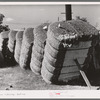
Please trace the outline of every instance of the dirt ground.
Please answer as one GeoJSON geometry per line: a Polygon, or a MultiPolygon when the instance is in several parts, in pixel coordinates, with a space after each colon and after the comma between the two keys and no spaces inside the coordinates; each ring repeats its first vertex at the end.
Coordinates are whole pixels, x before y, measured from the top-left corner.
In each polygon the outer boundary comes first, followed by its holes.
{"type": "MultiPolygon", "coordinates": [[[[80,81],[79,83],[79,79],[77,82],[76,80],[68,84],[64,85],[56,85],[52,84],[52,85],[45,83],[41,76],[39,76],[35,75],[32,71],[28,70],[25,70],[27,71],[21,69],[19,66],[20,65],[15,65],[17,66],[11,67],[0,68],[0,90],[88,90],[90,89],[86,86],[84,85],[86,84],[81,84],[82,82],[80,81]]],[[[95,89],[99,86],[93,86],[92,89],[95,89]]]]}

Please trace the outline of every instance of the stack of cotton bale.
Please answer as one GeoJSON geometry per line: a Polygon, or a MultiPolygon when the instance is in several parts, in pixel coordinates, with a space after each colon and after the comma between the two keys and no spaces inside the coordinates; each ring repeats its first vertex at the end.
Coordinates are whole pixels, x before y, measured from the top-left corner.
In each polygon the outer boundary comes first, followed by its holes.
{"type": "Polygon", "coordinates": [[[30,65],[31,69],[36,75],[40,75],[41,74],[41,70],[42,62],[44,54],[44,50],[46,42],[47,36],[47,32],[49,23],[44,23],[38,26],[34,29],[34,45],[32,49],[32,56],[30,65]]]}
{"type": "Polygon", "coordinates": [[[92,42],[94,37],[90,35],[98,35],[98,29],[97,31],[94,27],[87,23],[85,22],[72,20],[68,22],[63,21],[61,22],[56,22],[50,25],[48,31],[47,35],[47,39],[45,48],[44,57],[42,65],[41,73],[44,80],[48,83],[55,83],[59,81],[68,81],[79,77],[80,73],[79,74],[79,70],[75,62],[74,63],[74,59],[78,59],[80,65],[83,65],[80,67],[83,67],[86,59],[88,55],[89,49],[91,46],[91,42],[92,42]],[[78,22],[80,23],[79,26],[78,25],[76,29],[73,24],[78,22]],[[91,31],[92,30],[93,28],[93,31],[91,31]],[[91,32],[90,34],[90,30],[91,32]],[[84,31],[81,31],[82,30],[84,31]],[[80,31],[82,32],[79,32],[80,31]]]}
{"type": "Polygon", "coordinates": [[[19,62],[19,64],[22,69],[30,69],[30,64],[32,49],[34,39],[33,28],[28,28],[26,29],[25,30],[23,34],[23,38],[21,48],[19,62]]]}
{"type": "Polygon", "coordinates": [[[6,53],[6,60],[7,64],[14,65],[16,64],[14,57],[14,53],[16,41],[16,37],[17,31],[15,30],[11,30],[9,33],[8,37],[9,37],[7,48],[6,53]]]}
{"type": "Polygon", "coordinates": [[[21,30],[17,32],[16,37],[16,43],[15,50],[14,57],[17,63],[19,64],[19,61],[21,49],[23,36],[24,31],[22,30],[21,30]]]}

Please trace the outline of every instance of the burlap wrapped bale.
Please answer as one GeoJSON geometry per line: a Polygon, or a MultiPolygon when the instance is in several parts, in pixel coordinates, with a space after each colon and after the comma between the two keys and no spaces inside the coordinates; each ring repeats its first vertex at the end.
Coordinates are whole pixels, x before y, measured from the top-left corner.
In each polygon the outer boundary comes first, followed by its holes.
{"type": "Polygon", "coordinates": [[[40,42],[44,43],[47,37],[47,35],[46,34],[48,29],[49,23],[44,23],[40,25],[36,27],[35,26],[34,33],[34,38],[38,39],[39,41],[40,39],[40,42]]]}
{"type": "Polygon", "coordinates": [[[16,37],[15,39],[17,31],[13,30],[10,30],[8,37],[9,37],[9,38],[6,51],[5,58],[5,62],[8,63],[6,64],[11,66],[12,65],[13,66],[14,64],[15,66],[16,62],[14,58],[14,53],[16,41],[16,37]]]}
{"type": "Polygon", "coordinates": [[[45,67],[49,65],[47,65],[45,66],[43,63],[41,71],[43,72],[41,74],[46,83],[51,84],[52,83],[54,79],[53,80],[54,75],[55,74],[53,74],[47,70],[47,68],[45,67]]]}
{"type": "Polygon", "coordinates": [[[10,52],[14,52],[16,40],[16,35],[18,31],[14,30],[11,30],[9,34],[9,36],[8,47],[10,51],[10,52]]]}
{"type": "Polygon", "coordinates": [[[35,74],[40,75],[41,73],[40,74],[41,70],[42,62],[44,53],[45,43],[46,45],[47,32],[49,24],[50,23],[44,23],[40,25],[36,27],[35,26],[34,33],[34,44],[32,54],[31,64],[30,62],[31,69],[35,74]],[[39,64],[33,64],[37,62],[34,60],[36,60],[36,58],[38,63],[39,61],[39,64]]]}
{"type": "Polygon", "coordinates": [[[2,51],[6,49],[7,47],[8,37],[9,31],[3,31],[5,32],[1,32],[0,37],[0,51],[2,51]],[[3,49],[3,47],[4,47],[4,48],[3,49]]]}
{"type": "Polygon", "coordinates": [[[35,45],[34,43],[34,47],[37,52],[43,55],[44,51],[45,50],[38,45],[35,45]]]}
{"type": "Polygon", "coordinates": [[[24,31],[19,31],[18,33],[17,31],[16,38],[16,43],[14,56],[17,63],[19,63],[19,60],[21,48],[23,36],[24,31]]]}
{"type": "Polygon", "coordinates": [[[95,27],[91,25],[87,22],[85,22],[81,20],[72,20],[67,22],[69,23],[78,31],[80,35],[98,35],[98,31],[95,27]]]}
{"type": "Polygon", "coordinates": [[[21,68],[24,69],[30,69],[30,64],[32,49],[34,39],[33,28],[27,28],[24,32],[23,37],[21,50],[20,55],[19,63],[21,68]]]}
{"type": "Polygon", "coordinates": [[[36,44],[40,46],[40,47],[44,49],[45,46],[44,43],[40,43],[42,42],[37,39],[35,39],[34,44],[36,44]]]}
{"type": "Polygon", "coordinates": [[[38,61],[42,62],[43,58],[43,54],[42,56],[39,52],[38,53],[34,47],[32,50],[32,57],[35,57],[38,61]]]}
{"type": "Polygon", "coordinates": [[[9,31],[3,31],[5,32],[1,32],[0,37],[0,62],[1,66],[0,67],[3,67],[5,63],[4,62],[4,61],[6,57],[6,53],[8,41],[8,37],[9,31]]]}
{"type": "Polygon", "coordinates": [[[54,49],[53,50],[52,49],[49,49],[49,52],[48,52],[48,48],[50,47],[51,48],[50,46],[48,46],[49,43],[46,44],[45,53],[44,55],[46,57],[46,60],[48,60],[48,61],[51,65],[55,66],[55,64],[57,60],[57,58],[54,57],[54,56],[52,56],[52,54],[57,55],[58,51],[56,50],[54,51],[54,49]],[[51,51],[53,51],[51,52],[51,51]],[[57,52],[56,51],[57,51],[57,52]],[[52,53],[53,52],[53,53],[52,53]]]}
{"type": "MultiPolygon", "coordinates": [[[[84,24],[81,28],[83,28],[85,32],[84,33],[78,32],[78,30],[70,23],[71,21],[66,22],[64,21],[60,22],[56,22],[50,25],[48,31],[47,35],[47,39],[45,49],[44,57],[42,65],[41,73],[44,80],[48,83],[56,83],[60,80],[67,81],[76,78],[80,75],[79,70],[78,70],[76,65],[74,65],[75,68],[72,67],[73,64],[69,65],[71,61],[72,63],[73,61],[75,56],[76,58],[82,56],[82,55],[80,54],[85,53],[83,57],[80,61],[81,61],[83,65],[84,63],[88,53],[89,47],[90,49],[92,39],[94,38],[95,36],[92,38],[91,35],[97,35],[98,33],[98,31],[94,28],[94,31],[92,33],[88,33],[90,29],[94,27],[92,26],[90,24],[89,29],[87,29],[86,28],[84,24]],[[63,63],[66,63],[65,58],[69,61],[64,65],[63,63]],[[79,54],[77,50],[80,48],[81,50],[80,49],[79,54]],[[73,53],[69,52],[72,48],[72,52],[73,53]],[[88,47],[84,47],[86,46],[84,44],[88,45],[88,47]],[[85,41],[84,40],[84,36],[86,38],[85,41]],[[51,73],[53,75],[51,75],[47,73],[51,73]],[[82,41],[81,45],[80,42],[80,41],[82,41]],[[88,32],[86,33],[86,29],[87,31],[88,32]],[[66,50],[70,49],[69,50],[69,51],[66,50]],[[66,56],[68,57],[66,58],[65,56],[66,56]],[[88,37],[87,34],[86,36],[87,33],[88,34],[88,37]],[[75,69],[74,71],[72,70],[75,69]],[[65,71],[64,73],[62,72],[65,71]],[[49,75],[51,76],[46,76],[49,75]],[[88,40],[89,39],[91,40],[88,40]]],[[[77,19],[76,22],[77,24],[77,19]]],[[[89,23],[87,26],[88,27],[89,23]]],[[[82,23],[84,23],[83,21],[82,23]]]]}
{"type": "MultiPolygon", "coordinates": [[[[64,57],[65,51],[63,47],[62,42],[63,40],[59,38],[61,34],[62,35],[69,34],[68,32],[74,33],[78,34],[78,33],[69,23],[65,22],[56,22],[52,24],[49,26],[49,29],[47,35],[47,39],[46,43],[47,43],[45,47],[45,52],[43,61],[42,66],[43,67],[45,67],[49,73],[51,73],[54,75],[50,78],[52,79],[52,77],[56,76],[54,80],[51,81],[49,78],[49,80],[45,78],[47,77],[44,77],[44,75],[42,75],[44,80],[46,79],[46,82],[48,80],[50,84],[51,83],[55,81],[56,82],[59,75],[59,73],[61,69],[64,57]],[[48,56],[49,54],[49,58],[48,56]],[[61,27],[63,28],[60,28],[61,27]]],[[[43,69],[42,67],[41,74],[44,74],[45,73],[43,69]]]]}

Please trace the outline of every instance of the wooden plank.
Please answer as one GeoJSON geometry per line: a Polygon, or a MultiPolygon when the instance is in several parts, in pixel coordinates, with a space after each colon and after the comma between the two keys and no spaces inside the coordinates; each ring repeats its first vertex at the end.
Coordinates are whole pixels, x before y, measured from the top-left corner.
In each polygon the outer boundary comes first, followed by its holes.
{"type": "MultiPolygon", "coordinates": [[[[63,66],[71,66],[76,65],[76,64],[74,60],[75,59],[71,59],[65,58],[63,64],[63,66]]],[[[86,58],[87,57],[81,57],[77,58],[80,64],[83,64],[86,58]]]]}
{"type": "Polygon", "coordinates": [[[68,48],[66,52],[64,61],[63,65],[63,69],[62,67],[60,75],[59,78],[59,80],[68,80],[66,81],[71,80],[75,78],[78,78],[80,74],[79,70],[74,60],[76,57],[81,65],[85,63],[84,62],[87,56],[88,50],[91,45],[91,41],[87,41],[85,42],[80,42],[79,44],[75,45],[74,45],[70,48],[68,48]]]}
{"type": "Polygon", "coordinates": [[[91,85],[85,73],[83,73],[85,72],[81,70],[81,67],[77,59],[74,60],[78,67],[83,78],[88,87],[91,89],[91,85]]]}
{"type": "Polygon", "coordinates": [[[65,61],[67,59],[73,59],[81,57],[87,57],[88,49],[83,49],[79,50],[76,50],[66,51],[65,57],[65,61]]]}
{"type": "Polygon", "coordinates": [[[89,48],[91,45],[91,41],[87,41],[83,42],[80,41],[79,43],[75,45],[75,44],[71,46],[73,47],[68,48],[68,52],[70,50],[74,50],[77,49],[75,50],[80,49],[89,48]]]}
{"type": "Polygon", "coordinates": [[[80,73],[78,70],[77,72],[73,72],[64,74],[60,74],[59,79],[60,80],[65,80],[63,79],[70,80],[74,78],[72,77],[79,77],[80,73]]]}
{"type": "Polygon", "coordinates": [[[79,71],[79,70],[77,66],[74,66],[70,67],[63,67],[61,70],[61,74],[65,74],[73,72],[75,72],[79,71]]]}

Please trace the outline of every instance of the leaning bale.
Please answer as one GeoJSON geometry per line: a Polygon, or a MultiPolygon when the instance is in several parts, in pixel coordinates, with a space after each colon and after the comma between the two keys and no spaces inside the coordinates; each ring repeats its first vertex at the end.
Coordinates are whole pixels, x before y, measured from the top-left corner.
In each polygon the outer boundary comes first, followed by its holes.
{"type": "Polygon", "coordinates": [[[16,37],[17,31],[13,30],[11,30],[9,34],[9,36],[8,47],[10,51],[10,52],[14,52],[16,40],[16,37]]]}
{"type": "Polygon", "coordinates": [[[24,32],[23,36],[22,45],[20,53],[19,63],[21,68],[24,69],[30,69],[30,64],[32,49],[34,39],[33,28],[27,28],[24,32]]]}
{"type": "Polygon", "coordinates": [[[37,39],[35,39],[34,44],[36,44],[42,48],[44,49],[45,45],[44,43],[40,43],[42,42],[37,39]]]}
{"type": "Polygon", "coordinates": [[[63,45],[64,41],[64,37],[62,36],[66,36],[72,33],[78,34],[78,33],[69,23],[65,22],[56,22],[52,24],[49,27],[49,29],[47,33],[47,39],[45,48],[44,57],[42,65],[41,73],[44,80],[49,83],[56,82],[57,82],[58,77],[61,69],[62,67],[63,62],[66,50],[65,50],[63,45]],[[43,74],[45,73],[44,69],[45,69],[49,72],[47,73],[51,73],[52,74],[52,78],[51,76],[47,76],[43,74]],[[49,77],[49,79],[46,79],[46,77],[49,77]]]}
{"type": "Polygon", "coordinates": [[[14,58],[14,53],[16,41],[16,35],[17,31],[13,30],[12,29],[9,33],[8,37],[9,37],[8,43],[5,56],[5,61],[7,64],[8,65],[15,65],[16,63],[15,59],[14,58]]]}
{"type": "MultiPolygon", "coordinates": [[[[90,25],[88,28],[89,23],[87,26],[87,30],[84,24],[81,28],[80,27],[80,26],[78,27],[82,30],[83,27],[84,31],[78,32],[80,30],[78,30],[72,25],[71,21],[66,22],[64,21],[61,22],[56,22],[50,25],[47,33],[47,37],[46,44],[44,52],[44,57],[42,65],[41,74],[44,80],[48,83],[53,83],[57,84],[58,81],[68,81],[79,77],[80,73],[79,74],[79,69],[77,67],[74,61],[74,59],[78,59],[80,64],[81,64],[83,68],[84,65],[87,65],[86,60],[89,55],[90,57],[89,50],[92,45],[91,43],[96,39],[97,39],[98,32],[99,31],[94,28],[94,31],[92,33],[88,33],[90,28],[91,29],[94,27],[90,25]],[[85,31],[88,30],[87,32],[85,31]],[[81,33],[82,32],[84,33],[81,33]]],[[[82,24],[84,23],[85,24],[83,21],[82,24]]],[[[77,24],[77,19],[76,22],[77,24]]]]}
{"type": "Polygon", "coordinates": [[[23,32],[25,31],[19,31],[18,33],[17,31],[16,38],[16,43],[14,56],[17,63],[19,63],[19,60],[21,48],[23,36],[23,32]]]}
{"type": "Polygon", "coordinates": [[[44,50],[46,42],[47,36],[47,32],[49,24],[50,23],[46,23],[42,24],[38,26],[34,29],[34,44],[32,52],[32,57],[30,65],[31,69],[35,74],[40,75],[41,73],[42,60],[43,60],[44,50]],[[34,52],[37,52],[38,54],[37,56],[34,52]],[[39,64],[34,64],[37,62],[39,62],[39,64]],[[40,60],[39,59],[41,59],[41,63],[40,60]],[[42,56],[42,59],[41,58],[42,56]]]}
{"type": "MultiPolygon", "coordinates": [[[[37,39],[38,40],[43,43],[46,41],[47,35],[46,34],[48,29],[49,23],[44,23],[34,28],[34,39],[37,39]]],[[[36,40],[34,40],[34,41],[35,41],[36,40]]]]}
{"type": "Polygon", "coordinates": [[[1,32],[0,37],[0,61],[1,67],[3,67],[5,58],[6,58],[6,52],[7,48],[8,38],[9,31],[4,31],[6,32],[1,32]]]}
{"type": "Polygon", "coordinates": [[[1,32],[0,37],[0,51],[4,51],[7,47],[8,37],[9,31],[4,31],[6,32],[1,32]],[[3,47],[4,47],[4,48],[3,49],[3,47]]]}
{"type": "Polygon", "coordinates": [[[32,57],[34,58],[35,57],[38,61],[42,62],[43,58],[43,54],[42,56],[38,51],[37,52],[35,48],[32,48],[32,57]]]}

